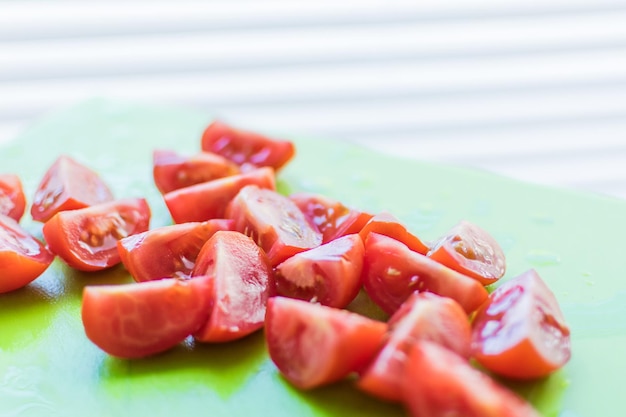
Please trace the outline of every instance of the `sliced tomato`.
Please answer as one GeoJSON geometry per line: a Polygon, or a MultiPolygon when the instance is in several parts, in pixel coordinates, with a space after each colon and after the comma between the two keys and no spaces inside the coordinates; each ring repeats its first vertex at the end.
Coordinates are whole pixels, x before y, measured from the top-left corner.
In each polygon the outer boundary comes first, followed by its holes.
{"type": "Polygon", "coordinates": [[[204,243],[219,230],[232,230],[233,220],[221,219],[214,219],[204,222],[192,222],[166,226],[129,236],[118,241],[118,250],[123,264],[137,282],[173,277],[184,278],[189,277],[193,269],[197,257],[204,243]]]}
{"type": "Polygon", "coordinates": [[[120,257],[117,247],[117,241],[128,236],[148,230],[150,217],[150,209],[145,199],[141,198],[119,200],[108,203],[104,203],[80,209],[59,212],[43,225],[43,235],[51,251],[61,257],[70,266],[81,271],[94,271],[104,269],[120,263],[120,257]]]}
{"type": "Polygon", "coordinates": [[[322,242],[322,235],[310,225],[301,211],[292,201],[273,190],[263,189],[256,186],[245,186],[231,202],[227,208],[226,217],[234,220],[234,228],[239,231],[251,237],[267,254],[272,266],[275,266],[297,253],[319,246],[322,242]]]}
{"type": "Polygon", "coordinates": [[[371,214],[348,208],[339,201],[318,194],[301,192],[290,195],[289,199],[293,201],[300,209],[304,214],[311,225],[321,232],[323,237],[323,243],[329,242],[339,237],[350,234],[359,233],[365,224],[372,218],[371,214]]]}
{"type": "Polygon", "coordinates": [[[274,139],[254,132],[234,128],[220,121],[214,121],[205,130],[202,136],[201,145],[203,151],[216,153],[225,157],[240,166],[248,164],[258,167],[272,167],[277,171],[295,156],[295,145],[290,141],[274,139]]]}
{"type": "Polygon", "coordinates": [[[0,174],[0,215],[5,215],[19,222],[25,211],[26,201],[21,180],[16,174],[0,174]]]}
{"type": "Polygon", "coordinates": [[[411,250],[403,243],[390,237],[376,233],[370,232],[365,243],[365,254],[363,278],[363,284],[366,291],[372,300],[388,313],[393,314],[414,291],[422,292],[426,291],[451,298],[458,302],[468,314],[477,309],[488,297],[488,291],[476,280],[461,274],[419,253],[411,250]]]}
{"type": "Polygon", "coordinates": [[[414,293],[389,320],[390,334],[384,346],[369,366],[362,372],[357,384],[359,388],[379,398],[390,401],[402,401],[402,379],[405,369],[407,356],[414,343],[419,340],[428,340],[445,347],[466,358],[470,357],[471,326],[467,315],[458,303],[448,297],[441,297],[431,293],[414,293]]]}
{"type": "Polygon", "coordinates": [[[170,213],[175,223],[198,222],[225,217],[225,210],[227,205],[243,187],[253,184],[263,188],[275,190],[275,178],[274,171],[270,168],[261,168],[243,174],[235,175],[179,189],[165,194],[164,199],[170,213]]]}
{"type": "Polygon", "coordinates": [[[210,276],[214,278],[214,285],[210,294],[211,304],[210,317],[204,326],[195,333],[196,340],[204,342],[223,342],[241,338],[258,330],[263,326],[267,300],[272,293],[274,288],[272,270],[265,254],[249,237],[234,231],[217,231],[200,250],[192,276],[210,276]]]}
{"type": "Polygon", "coordinates": [[[68,156],[64,155],[58,158],[46,172],[35,193],[31,210],[32,219],[45,222],[58,212],[66,210],[73,210],[111,201],[113,200],[113,195],[107,186],[96,172],[86,166],[79,163],[68,156]]]}
{"type": "Polygon", "coordinates": [[[222,156],[209,152],[203,152],[190,156],[184,156],[169,150],[155,150],[153,153],[153,175],[156,186],[162,194],[182,188],[204,182],[241,173],[238,166],[222,156]]]}
{"type": "Polygon", "coordinates": [[[347,235],[312,249],[296,254],[277,266],[275,276],[277,293],[281,295],[319,303],[323,305],[339,308],[344,308],[357,296],[361,286],[361,276],[364,253],[364,247],[361,239],[358,234],[347,235]]]}
{"type": "Polygon", "coordinates": [[[41,275],[53,261],[54,257],[42,244],[25,230],[13,219],[7,216],[0,215],[0,293],[12,291],[23,287],[31,282],[41,275]]]}
{"type": "Polygon", "coordinates": [[[300,300],[282,297],[273,297],[268,302],[266,321],[266,336],[269,355],[286,379],[298,388],[309,389],[337,381],[361,369],[373,358],[383,341],[387,328],[386,324],[345,310],[333,308],[300,300]]]}
{"type": "Polygon", "coordinates": [[[428,251],[428,246],[421,241],[418,237],[408,231],[406,227],[394,216],[387,212],[383,212],[372,217],[365,225],[360,232],[361,237],[365,241],[369,233],[373,232],[391,237],[405,244],[409,249],[422,254],[426,254],[428,251]]]}
{"type": "Polygon", "coordinates": [[[90,286],[84,287],[81,314],[86,335],[93,343],[110,355],[122,358],[139,358],[163,352],[175,346],[200,328],[207,319],[210,301],[208,297],[212,287],[213,281],[211,277],[203,277],[190,280],[166,279],[157,281],[119,285],[90,286]]]}
{"type": "Polygon", "coordinates": [[[429,257],[459,272],[476,279],[484,285],[492,284],[504,275],[506,265],[504,253],[497,241],[486,231],[467,221],[462,221],[454,227],[435,243],[428,254],[429,257]]]}
{"type": "Polygon", "coordinates": [[[412,417],[448,417],[452,416],[475,417],[540,417],[530,404],[483,373],[472,367],[466,359],[439,345],[422,339],[413,345],[408,357],[402,383],[402,395],[412,417]]]}
{"type": "Polygon", "coordinates": [[[477,311],[473,325],[472,349],[475,359],[483,366],[493,372],[506,377],[518,379],[530,379],[543,377],[562,367],[570,359],[571,353],[570,331],[554,295],[535,270],[530,270],[504,283],[491,294],[488,301],[477,311]]]}

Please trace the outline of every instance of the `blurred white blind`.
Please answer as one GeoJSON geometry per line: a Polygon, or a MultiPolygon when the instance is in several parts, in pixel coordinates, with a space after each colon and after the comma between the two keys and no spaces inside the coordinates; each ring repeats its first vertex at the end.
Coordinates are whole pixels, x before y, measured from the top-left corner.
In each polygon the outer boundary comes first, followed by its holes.
{"type": "Polygon", "coordinates": [[[626,198],[626,1],[446,1],[432,2],[365,0],[298,2],[280,1],[73,2],[57,1],[0,2],[0,141],[10,140],[29,123],[46,112],[95,96],[193,106],[242,126],[290,135],[348,140],[389,153],[426,160],[467,165],[534,182],[586,189],[626,198]]]}

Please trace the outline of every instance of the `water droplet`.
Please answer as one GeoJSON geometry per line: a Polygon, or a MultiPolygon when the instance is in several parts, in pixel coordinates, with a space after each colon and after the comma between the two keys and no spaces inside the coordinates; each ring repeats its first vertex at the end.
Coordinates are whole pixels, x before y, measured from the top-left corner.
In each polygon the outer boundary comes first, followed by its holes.
{"type": "Polygon", "coordinates": [[[479,201],[474,205],[473,210],[474,215],[485,217],[490,215],[492,211],[491,209],[491,205],[486,201],[479,201]]]}
{"type": "Polygon", "coordinates": [[[356,186],[363,187],[371,186],[373,182],[372,178],[366,175],[360,173],[356,173],[352,175],[350,179],[352,183],[356,185],[356,186]]]}
{"type": "Polygon", "coordinates": [[[595,282],[591,280],[587,280],[586,279],[585,284],[589,286],[593,286],[595,283],[595,282]]]}
{"type": "Polygon", "coordinates": [[[539,225],[550,225],[554,224],[555,221],[553,217],[543,214],[537,214],[533,216],[532,215],[531,219],[533,222],[539,225]]]}
{"type": "Polygon", "coordinates": [[[560,264],[561,260],[560,255],[546,251],[540,250],[532,250],[527,254],[526,259],[532,264],[538,266],[551,266],[560,264]]]}
{"type": "Polygon", "coordinates": [[[440,221],[443,215],[443,212],[430,203],[422,203],[420,206],[416,207],[409,212],[405,213],[401,213],[397,214],[408,223],[406,224],[410,224],[414,233],[421,233],[430,230],[434,225],[440,221]]]}

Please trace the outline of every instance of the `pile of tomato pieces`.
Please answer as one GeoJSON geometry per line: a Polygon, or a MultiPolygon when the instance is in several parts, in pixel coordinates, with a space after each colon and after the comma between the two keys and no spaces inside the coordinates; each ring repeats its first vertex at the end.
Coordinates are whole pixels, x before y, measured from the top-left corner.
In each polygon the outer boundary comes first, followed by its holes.
{"type": "Polygon", "coordinates": [[[43,233],[47,246],[28,235],[9,216],[21,218],[25,204],[20,189],[12,177],[0,178],[1,230],[0,238],[24,249],[21,254],[32,262],[26,275],[0,282],[0,292],[22,287],[42,273],[56,255],[73,268],[92,272],[122,263],[137,283],[86,287],[83,294],[82,319],[87,337],[104,351],[121,358],[138,358],[166,351],[192,336],[196,342],[221,343],[239,339],[264,328],[270,357],[287,380],[300,389],[311,389],[353,376],[357,388],[386,401],[402,402],[413,416],[537,416],[530,405],[470,363],[472,359],[487,370],[502,377],[526,380],[544,377],[565,365],[571,354],[569,330],[554,295],[533,269],[508,280],[490,294],[484,286],[495,283],[505,274],[505,255],[495,239],[479,227],[463,220],[435,242],[424,242],[389,212],[373,214],[351,208],[326,196],[301,192],[286,197],[276,191],[275,174],[296,154],[294,144],[214,122],[203,133],[200,153],[188,157],[171,150],[154,150],[153,177],[175,224],[149,230],[150,208],[143,198],[116,200],[97,173],[64,155],[51,166],[38,187],[31,211],[34,219],[44,222],[43,233]],[[390,318],[381,322],[345,309],[360,293],[368,297],[390,318]]]}

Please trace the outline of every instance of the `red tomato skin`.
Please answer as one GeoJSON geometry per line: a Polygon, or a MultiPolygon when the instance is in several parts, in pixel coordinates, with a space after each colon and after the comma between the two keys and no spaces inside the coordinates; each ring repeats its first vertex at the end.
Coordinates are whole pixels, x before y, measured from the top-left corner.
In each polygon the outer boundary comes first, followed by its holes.
{"type": "Polygon", "coordinates": [[[310,389],[335,382],[344,378],[352,372],[358,372],[372,359],[383,342],[387,328],[387,324],[341,309],[337,309],[300,300],[277,296],[271,298],[268,302],[266,320],[266,341],[270,357],[285,378],[295,386],[301,389],[310,389]]]}
{"type": "Polygon", "coordinates": [[[73,210],[59,212],[44,224],[43,235],[50,250],[64,260],[70,267],[83,271],[96,271],[105,269],[120,263],[121,259],[117,247],[117,241],[122,238],[148,230],[150,218],[150,209],[145,199],[141,198],[130,198],[73,210]]]}
{"type": "Polygon", "coordinates": [[[204,130],[201,141],[201,147],[203,151],[216,153],[230,160],[240,166],[248,164],[258,167],[270,167],[278,171],[295,156],[295,145],[289,141],[273,139],[258,133],[234,128],[220,121],[214,121],[204,130]]]}
{"type": "Polygon", "coordinates": [[[403,243],[411,250],[425,255],[428,251],[428,246],[424,243],[416,236],[409,232],[403,224],[401,224],[397,218],[389,213],[383,212],[372,217],[362,229],[359,233],[364,241],[366,240],[368,234],[373,232],[391,237],[403,243]]]}
{"type": "Polygon", "coordinates": [[[495,373],[509,378],[526,380],[544,377],[565,365],[571,357],[570,331],[554,295],[535,270],[531,269],[499,286],[490,296],[488,301],[477,311],[473,324],[472,351],[476,360],[487,369],[495,373]]]}
{"type": "Polygon", "coordinates": [[[251,237],[267,254],[271,265],[276,266],[297,253],[319,246],[322,242],[322,235],[309,224],[305,216],[293,202],[275,191],[254,186],[248,186],[243,188],[231,202],[226,210],[226,217],[234,220],[234,228],[239,231],[251,237]]]}
{"type": "Polygon", "coordinates": [[[289,258],[276,267],[275,273],[276,289],[279,295],[315,302],[328,306],[338,308],[344,308],[357,296],[361,286],[361,276],[364,253],[364,245],[358,234],[344,236],[315,248],[299,253],[289,258]]]}
{"type": "Polygon", "coordinates": [[[289,199],[293,201],[303,213],[311,225],[323,234],[322,242],[327,243],[337,238],[350,234],[359,233],[364,226],[373,216],[367,213],[348,208],[340,202],[319,194],[302,192],[290,195],[289,199]]]}
{"type": "Polygon", "coordinates": [[[483,373],[472,367],[466,359],[439,345],[428,341],[418,341],[412,347],[406,362],[406,367],[402,384],[402,395],[411,417],[445,417],[452,416],[475,417],[540,417],[530,404],[483,373]]]}
{"type": "Polygon", "coordinates": [[[13,219],[7,216],[0,215],[0,293],[4,293],[16,290],[25,286],[37,278],[47,269],[54,259],[54,255],[47,250],[42,244],[25,230],[13,219]]]}
{"type": "Polygon", "coordinates": [[[205,242],[219,230],[232,230],[233,222],[227,219],[214,219],[204,222],[191,222],[166,226],[129,236],[118,241],[118,251],[122,262],[136,282],[140,282],[172,277],[187,278],[191,275],[197,256],[205,242]]]}
{"type": "Polygon", "coordinates": [[[207,319],[210,301],[208,297],[214,281],[209,277],[201,277],[191,280],[165,279],[157,281],[118,285],[88,286],[84,288],[81,315],[86,335],[94,344],[110,355],[122,358],[140,358],[160,353],[170,349],[198,330],[207,319]]]}
{"type": "Polygon", "coordinates": [[[387,313],[393,314],[414,291],[426,291],[451,298],[458,302],[469,315],[476,309],[488,298],[488,292],[478,281],[463,275],[417,252],[410,250],[405,244],[390,237],[376,233],[370,231],[365,242],[365,254],[363,274],[363,285],[370,298],[387,313]]]}
{"type": "Polygon", "coordinates": [[[7,216],[19,222],[25,212],[26,200],[21,180],[16,174],[0,174],[0,214],[7,216]]]}
{"type": "Polygon", "coordinates": [[[224,218],[226,207],[242,188],[248,185],[256,185],[261,188],[276,190],[274,171],[270,168],[260,168],[249,172],[210,181],[179,189],[165,194],[164,199],[170,213],[175,223],[198,222],[219,218],[224,218]]]}
{"type": "Polygon", "coordinates": [[[435,243],[427,255],[432,259],[463,274],[476,279],[484,285],[492,284],[499,280],[505,273],[506,263],[504,252],[498,243],[489,233],[475,225],[466,221],[462,221],[454,227],[435,243]]]}
{"type": "Polygon", "coordinates": [[[199,253],[192,276],[210,276],[214,278],[214,285],[210,296],[211,302],[209,320],[194,335],[195,339],[201,342],[225,342],[242,338],[258,330],[263,327],[267,300],[273,293],[273,272],[265,254],[250,238],[236,231],[218,231],[208,240],[199,253]]]}
{"type": "Polygon", "coordinates": [[[180,155],[174,151],[157,149],[153,153],[153,177],[158,190],[163,194],[174,190],[228,176],[239,174],[240,170],[236,164],[219,155],[208,152],[202,152],[198,154],[190,156],[186,156],[180,155]]]}
{"type": "Polygon", "coordinates": [[[35,193],[31,210],[31,215],[34,220],[44,222],[48,221],[52,216],[61,211],[78,209],[98,204],[113,201],[113,195],[108,187],[96,172],[66,155],[61,155],[46,172],[35,193]]]}
{"type": "Polygon", "coordinates": [[[457,302],[447,297],[441,297],[431,293],[413,293],[388,322],[390,330],[388,339],[383,347],[368,367],[362,372],[357,384],[360,389],[372,395],[387,401],[398,402],[402,401],[402,378],[406,364],[406,359],[414,343],[420,340],[427,340],[438,344],[450,350],[467,359],[470,355],[471,328],[468,316],[457,302]]]}

